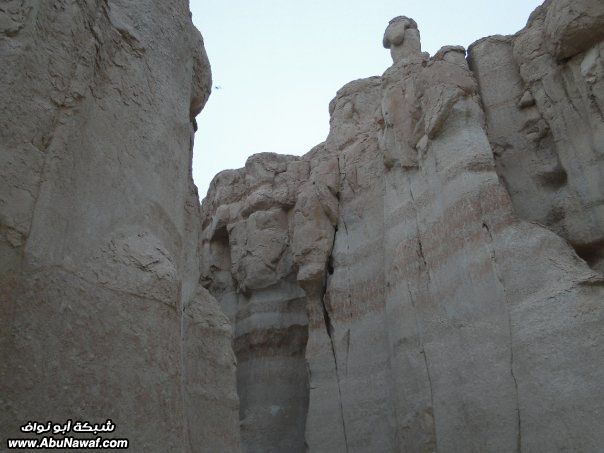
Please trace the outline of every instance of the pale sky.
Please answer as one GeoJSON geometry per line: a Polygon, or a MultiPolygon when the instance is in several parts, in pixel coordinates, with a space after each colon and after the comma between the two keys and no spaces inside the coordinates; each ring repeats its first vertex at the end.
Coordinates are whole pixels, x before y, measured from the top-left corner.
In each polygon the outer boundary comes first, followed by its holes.
{"type": "Polygon", "coordinates": [[[391,63],[389,51],[382,47],[382,37],[389,20],[400,15],[412,17],[418,23],[422,38],[422,49],[433,55],[443,45],[461,45],[467,48],[474,41],[492,34],[513,34],[525,25],[529,15],[543,0],[397,0],[226,0],[222,1],[190,0],[193,21],[203,35],[212,70],[214,87],[208,103],[197,119],[199,129],[196,134],[193,163],[193,177],[203,199],[214,175],[225,169],[242,167],[249,156],[262,151],[302,155],[326,138],[329,126],[328,104],[341,86],[355,79],[382,74],[391,63]]]}

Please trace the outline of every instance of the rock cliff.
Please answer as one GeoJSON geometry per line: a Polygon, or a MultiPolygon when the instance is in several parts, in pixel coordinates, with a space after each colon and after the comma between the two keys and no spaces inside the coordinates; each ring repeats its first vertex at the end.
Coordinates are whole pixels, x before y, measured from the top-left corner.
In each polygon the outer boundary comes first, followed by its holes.
{"type": "Polygon", "coordinates": [[[382,76],[355,81],[342,88],[330,105],[331,127],[327,140],[302,157],[261,154],[250,157],[244,168],[217,174],[202,205],[202,284],[215,296],[233,323],[243,451],[453,451],[598,451],[604,443],[600,420],[604,407],[604,373],[600,365],[604,350],[603,208],[604,122],[604,3],[598,0],[548,0],[532,14],[526,27],[516,35],[488,37],[466,49],[456,46],[444,47],[432,57],[422,52],[418,24],[405,16],[391,20],[382,43],[391,53],[394,63],[382,76]]]}
{"type": "Polygon", "coordinates": [[[6,107],[0,115],[0,428],[3,439],[27,436],[18,429],[28,421],[113,420],[116,438],[129,438],[131,451],[280,452],[403,452],[599,451],[604,443],[601,421],[604,410],[604,63],[604,3],[600,0],[546,0],[517,35],[486,37],[468,48],[447,45],[432,56],[422,51],[418,23],[404,15],[389,22],[382,41],[394,61],[382,76],[347,83],[330,103],[331,125],[327,139],[302,157],[261,153],[249,158],[244,168],[217,174],[201,207],[190,173],[195,120],[211,92],[211,72],[200,34],[193,28],[186,0],[6,1],[0,4],[0,95],[6,107]]]}
{"type": "Polygon", "coordinates": [[[67,419],[104,423],[109,417],[116,426],[115,438],[129,438],[132,451],[237,451],[239,439],[234,359],[230,343],[231,327],[213,297],[199,284],[200,217],[198,196],[190,174],[194,117],[203,108],[211,89],[210,68],[199,32],[192,25],[186,0],[128,2],[120,0],[53,1],[11,0],[0,3],[0,97],[4,103],[0,121],[0,425],[3,451],[8,438],[27,436],[18,429],[29,421],[64,423],[67,419]]]}

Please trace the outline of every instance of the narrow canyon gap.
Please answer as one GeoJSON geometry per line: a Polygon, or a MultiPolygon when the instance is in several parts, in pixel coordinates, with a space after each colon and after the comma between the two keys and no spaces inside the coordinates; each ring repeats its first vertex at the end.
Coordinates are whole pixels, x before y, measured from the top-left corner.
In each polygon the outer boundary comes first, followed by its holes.
{"type": "Polygon", "coordinates": [[[200,33],[192,26],[187,0],[8,1],[0,4],[0,95],[6,105],[0,117],[0,432],[4,439],[26,436],[18,428],[29,421],[114,420],[116,437],[129,438],[132,451],[235,452],[399,452],[598,451],[604,443],[601,421],[604,410],[604,57],[604,3],[600,0],[546,0],[516,35],[486,37],[468,47],[445,46],[433,56],[421,51],[420,26],[411,17],[397,16],[387,25],[382,42],[394,61],[384,74],[345,84],[328,106],[331,117],[329,137],[303,156],[256,154],[242,168],[217,174],[201,206],[190,172],[196,117],[211,94],[211,71],[200,33]]]}

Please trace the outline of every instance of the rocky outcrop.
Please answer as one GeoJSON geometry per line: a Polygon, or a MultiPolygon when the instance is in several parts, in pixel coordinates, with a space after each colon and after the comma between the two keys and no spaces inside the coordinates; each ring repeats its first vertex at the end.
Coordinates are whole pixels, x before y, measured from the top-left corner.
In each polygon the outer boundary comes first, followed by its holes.
{"type": "Polygon", "coordinates": [[[224,171],[215,178],[203,208],[204,220],[204,243],[202,251],[202,279],[217,298],[234,323],[234,347],[238,360],[237,375],[241,420],[241,433],[245,451],[304,451],[304,431],[308,400],[308,380],[304,353],[308,337],[308,321],[304,292],[297,282],[294,263],[294,242],[289,226],[295,219],[294,207],[297,185],[308,178],[309,165],[292,156],[259,155],[248,160],[245,170],[224,171]]]}
{"type": "Polygon", "coordinates": [[[326,451],[484,452],[507,451],[598,451],[604,443],[600,417],[604,409],[604,248],[603,173],[604,115],[604,4],[598,0],[546,0],[517,35],[487,37],[469,47],[447,46],[431,57],[422,51],[418,23],[404,15],[391,20],[382,39],[394,62],[382,76],[351,82],[341,89],[329,106],[331,125],[327,139],[303,157],[261,154],[248,158],[245,168],[219,173],[200,209],[190,171],[195,118],[209,97],[212,77],[200,34],[192,26],[186,1],[11,1],[0,4],[0,94],[6,107],[0,117],[0,416],[2,439],[25,436],[18,428],[29,421],[113,420],[118,438],[129,438],[132,451],[326,451]]]}
{"type": "Polygon", "coordinates": [[[470,48],[470,63],[480,86],[487,122],[487,129],[495,154],[498,171],[509,192],[516,211],[522,218],[545,225],[569,241],[581,257],[600,272],[604,270],[604,121],[604,64],[601,56],[604,44],[604,5],[599,1],[548,1],[533,13],[526,28],[513,37],[494,36],[477,42],[470,48]]]}
{"type": "Polygon", "coordinates": [[[598,416],[603,408],[604,375],[599,365],[604,349],[604,282],[600,266],[601,148],[602,2],[551,0],[534,12],[526,28],[513,37],[490,37],[471,46],[469,65],[463,48],[449,45],[432,57],[422,52],[417,24],[405,16],[392,20],[382,40],[395,62],[382,76],[352,82],[341,89],[330,105],[331,127],[327,140],[302,157],[262,154],[250,157],[245,168],[217,175],[202,206],[202,281],[234,323],[244,451],[597,451],[604,442],[598,416]]]}
{"type": "Polygon", "coordinates": [[[201,37],[191,23],[187,2],[99,0],[73,2],[14,0],[0,4],[0,94],[5,109],[0,114],[0,383],[0,429],[3,439],[22,436],[19,427],[30,421],[63,423],[68,419],[102,423],[110,417],[117,427],[113,437],[129,439],[132,451],[238,451],[237,395],[228,321],[220,312],[215,300],[198,284],[200,215],[197,193],[190,174],[194,118],[208,98],[212,81],[201,37]]]}

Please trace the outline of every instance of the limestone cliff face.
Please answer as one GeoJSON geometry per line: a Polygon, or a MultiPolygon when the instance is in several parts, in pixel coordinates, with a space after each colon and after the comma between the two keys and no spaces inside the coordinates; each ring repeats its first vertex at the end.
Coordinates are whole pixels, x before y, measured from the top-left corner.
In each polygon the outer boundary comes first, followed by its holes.
{"type": "Polygon", "coordinates": [[[568,240],[585,260],[600,271],[604,271],[604,102],[604,6],[600,1],[548,1],[533,13],[526,28],[513,37],[494,36],[477,42],[470,48],[470,62],[479,83],[487,121],[488,134],[494,150],[498,171],[510,194],[516,212],[524,219],[541,223],[568,240]]]}
{"type": "Polygon", "coordinates": [[[0,98],[4,101],[0,119],[0,388],[0,431],[3,439],[23,435],[18,428],[29,421],[87,420],[101,424],[109,417],[117,427],[114,437],[129,438],[132,451],[238,451],[237,399],[229,323],[212,297],[198,284],[200,216],[197,195],[190,173],[194,116],[202,109],[210,93],[211,76],[201,37],[192,25],[186,0],[125,2],[120,0],[58,1],[13,0],[0,4],[0,98]]]}
{"type": "Polygon", "coordinates": [[[517,35],[484,38],[469,48],[446,46],[432,57],[422,52],[417,22],[402,15],[390,21],[382,43],[391,53],[394,63],[382,76],[355,81],[342,88],[330,105],[331,127],[327,140],[302,157],[259,153],[242,168],[218,174],[200,210],[191,175],[191,156],[195,119],[210,94],[211,76],[201,37],[192,25],[186,1],[118,0],[59,1],[9,0],[0,5],[0,97],[5,102],[0,121],[0,433],[4,439],[23,436],[18,428],[28,421],[113,420],[116,437],[129,437],[132,451],[403,451],[407,452],[598,451],[604,443],[601,421],[604,410],[604,190],[604,3],[600,0],[546,0],[517,35]]]}
{"type": "Polygon", "coordinates": [[[600,365],[604,350],[604,280],[601,273],[603,128],[602,105],[604,4],[600,1],[550,0],[532,15],[526,28],[513,37],[491,37],[472,45],[468,64],[463,47],[444,47],[433,58],[422,52],[415,21],[402,16],[390,22],[382,42],[391,52],[394,63],[383,76],[352,82],[341,89],[330,105],[331,129],[327,140],[302,157],[262,154],[251,157],[243,169],[219,173],[202,205],[202,281],[234,322],[243,451],[577,451],[597,451],[604,443],[600,416],[604,408],[604,372],[600,365]]]}

